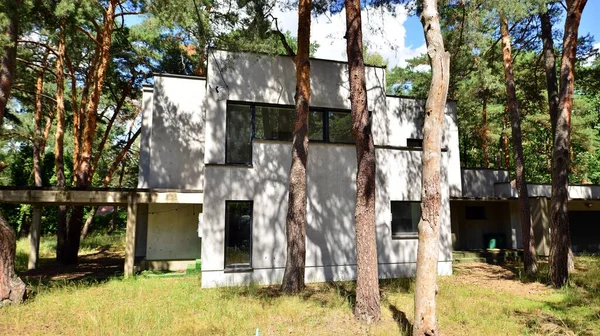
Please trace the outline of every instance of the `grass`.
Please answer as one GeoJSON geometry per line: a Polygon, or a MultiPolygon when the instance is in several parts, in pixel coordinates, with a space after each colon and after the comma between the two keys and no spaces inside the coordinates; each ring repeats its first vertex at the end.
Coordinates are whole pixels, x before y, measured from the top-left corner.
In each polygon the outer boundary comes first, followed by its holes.
{"type": "MultiPolygon", "coordinates": [[[[367,327],[355,322],[351,313],[356,284],[349,282],[309,285],[302,295],[291,297],[281,296],[277,288],[254,286],[230,288],[201,289],[199,274],[175,278],[153,278],[139,277],[132,279],[113,278],[102,282],[53,282],[34,285],[35,297],[24,305],[4,308],[0,311],[0,334],[123,335],[135,334],[198,335],[255,335],[256,329],[263,335],[386,335],[404,333],[411,328],[414,283],[412,279],[381,280],[382,304],[382,321],[375,325],[367,327]]],[[[570,287],[559,290],[551,289],[537,282],[524,283],[520,281],[476,276],[472,274],[472,266],[458,266],[453,276],[439,278],[438,316],[441,332],[445,335],[518,335],[561,334],[600,335],[600,256],[583,256],[576,259],[578,271],[572,275],[570,287]]],[[[494,266],[481,274],[513,275],[513,270],[494,266]]],[[[110,237],[96,237],[100,247],[123,239],[110,237]]],[[[53,254],[52,243],[43,242],[45,256],[53,254]]],[[[90,244],[88,252],[95,251],[90,244]]]]}

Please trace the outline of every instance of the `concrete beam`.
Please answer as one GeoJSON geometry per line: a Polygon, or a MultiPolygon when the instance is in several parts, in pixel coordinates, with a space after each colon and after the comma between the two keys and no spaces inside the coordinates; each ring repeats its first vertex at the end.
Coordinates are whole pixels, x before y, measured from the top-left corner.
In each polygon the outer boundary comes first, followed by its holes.
{"type": "Polygon", "coordinates": [[[127,212],[126,237],[125,252],[124,271],[124,275],[126,278],[134,275],[135,257],[136,231],[137,202],[137,198],[135,194],[133,194],[128,197],[127,212]]]}
{"type": "Polygon", "coordinates": [[[36,269],[39,257],[39,249],[41,229],[42,206],[38,204],[33,206],[32,213],[32,222],[29,234],[30,250],[28,264],[28,270],[36,269]]]}
{"type": "Polygon", "coordinates": [[[146,191],[132,190],[74,190],[12,189],[0,189],[0,202],[5,203],[32,204],[40,204],[57,205],[61,204],[76,205],[103,205],[120,204],[124,205],[128,203],[128,197],[134,195],[138,203],[158,203],[199,204],[203,204],[203,192],[188,192],[165,190],[150,190],[146,191]]]}

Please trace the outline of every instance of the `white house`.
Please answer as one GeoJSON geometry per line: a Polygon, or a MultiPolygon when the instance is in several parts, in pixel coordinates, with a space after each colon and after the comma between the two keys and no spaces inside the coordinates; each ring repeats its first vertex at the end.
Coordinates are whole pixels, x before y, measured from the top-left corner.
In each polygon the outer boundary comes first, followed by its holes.
{"type": "MultiPolygon", "coordinates": [[[[181,270],[200,258],[202,265],[202,287],[253,283],[276,284],[281,282],[286,260],[285,221],[287,209],[287,189],[294,118],[295,69],[291,57],[212,50],[209,54],[207,78],[161,74],[155,74],[153,86],[143,89],[143,124],[140,149],[139,188],[154,188],[203,191],[203,199],[196,204],[152,204],[139,206],[136,233],[136,260],[140,268],[181,270]]],[[[306,282],[355,279],[356,259],[354,220],[356,159],[352,136],[347,63],[311,59],[311,110],[309,118],[309,133],[306,282]]],[[[366,70],[368,105],[371,112],[377,162],[376,191],[376,230],[380,279],[414,275],[416,267],[417,228],[420,212],[422,126],[424,101],[385,95],[385,68],[368,66],[366,70]]],[[[487,240],[503,235],[507,247],[519,247],[518,205],[506,171],[470,170],[461,171],[455,102],[447,102],[442,151],[442,203],[440,249],[438,271],[441,276],[452,273],[452,247],[483,248],[487,240]]]]}

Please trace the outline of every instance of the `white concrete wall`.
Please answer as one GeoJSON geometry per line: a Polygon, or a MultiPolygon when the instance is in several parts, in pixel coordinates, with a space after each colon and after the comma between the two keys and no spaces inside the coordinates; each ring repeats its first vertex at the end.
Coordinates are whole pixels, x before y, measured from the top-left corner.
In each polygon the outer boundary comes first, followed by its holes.
{"type": "Polygon", "coordinates": [[[149,184],[150,170],[150,144],[152,131],[153,101],[154,91],[152,87],[145,87],[143,88],[142,101],[142,108],[141,112],[142,116],[142,127],[140,137],[139,171],[138,176],[138,188],[148,188],[149,184]]]}
{"type": "Polygon", "coordinates": [[[503,191],[497,188],[504,186],[496,183],[509,183],[509,174],[507,170],[497,169],[474,168],[472,169],[462,169],[462,192],[464,197],[477,198],[492,198],[500,196],[498,193],[503,191]]]}
{"type": "MultiPolygon", "coordinates": [[[[407,139],[423,139],[422,131],[423,127],[425,100],[397,97],[386,97],[387,108],[376,111],[373,115],[373,132],[375,145],[382,146],[404,147],[407,146],[407,139]]],[[[442,148],[447,149],[449,155],[448,158],[447,171],[451,197],[462,197],[462,192],[458,128],[455,102],[449,101],[446,106],[444,124],[444,130],[442,140],[442,148]]]]}
{"type": "Polygon", "coordinates": [[[148,209],[147,241],[146,248],[146,260],[156,261],[167,260],[191,260],[200,259],[201,255],[201,240],[198,236],[198,218],[200,213],[202,213],[202,205],[176,204],[149,204],[148,209]]]}
{"type": "MultiPolygon", "coordinates": [[[[204,245],[202,251],[202,287],[247,283],[272,284],[281,283],[286,259],[285,226],[287,207],[291,143],[275,141],[254,140],[252,148],[252,165],[245,167],[225,165],[225,120],[227,101],[237,101],[292,105],[295,90],[294,67],[291,58],[249,54],[237,54],[215,51],[209,59],[206,105],[205,209],[202,233],[204,245]],[[224,265],[225,204],[227,200],[253,200],[252,255],[252,272],[225,273],[224,265]]],[[[307,165],[308,183],[306,281],[350,280],[356,277],[356,259],[354,217],[355,199],[356,152],[353,145],[310,143],[309,148],[309,160],[307,165]]],[[[379,272],[381,278],[415,275],[417,238],[392,240],[390,200],[420,200],[420,175],[421,151],[393,148],[377,148],[376,225],[378,248],[379,272]]],[[[313,60],[311,64],[312,106],[350,110],[347,67],[344,63],[313,60]]],[[[382,68],[366,68],[369,107],[376,123],[382,124],[387,106],[384,92],[385,74],[382,68]]],[[[448,175],[444,170],[443,178],[442,237],[439,268],[439,274],[451,274],[451,247],[448,175]]],[[[400,147],[406,144],[387,143],[384,137],[379,137],[375,145],[400,147]]],[[[443,154],[443,165],[448,165],[450,151],[443,154]]],[[[460,174],[455,184],[460,189],[460,174]]]]}
{"type": "MultiPolygon", "coordinates": [[[[204,112],[203,108],[206,84],[205,80],[193,77],[185,77],[165,75],[154,75],[153,105],[151,123],[151,132],[148,147],[150,148],[149,173],[147,177],[147,188],[202,190],[204,185],[204,112]]],[[[142,142],[144,138],[142,133],[142,142]]]]}
{"type": "MultiPolygon", "coordinates": [[[[295,83],[295,67],[290,57],[243,53],[230,53],[222,51],[214,51],[209,54],[206,108],[206,150],[205,163],[225,163],[225,140],[226,112],[227,100],[236,101],[255,102],[286,105],[294,105],[295,83]]],[[[310,105],[316,107],[325,107],[350,110],[347,64],[321,60],[311,60],[311,98],[310,105]]],[[[383,68],[366,67],[366,76],[369,108],[375,115],[386,109],[385,88],[385,72],[383,68]]]]}

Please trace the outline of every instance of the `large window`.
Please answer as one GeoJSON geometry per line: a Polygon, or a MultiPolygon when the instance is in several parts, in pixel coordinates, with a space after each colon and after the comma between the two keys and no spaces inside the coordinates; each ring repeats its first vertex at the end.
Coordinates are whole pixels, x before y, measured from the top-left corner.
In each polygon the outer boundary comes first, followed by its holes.
{"type": "MultiPolygon", "coordinates": [[[[227,105],[226,124],[226,164],[251,164],[252,139],[261,139],[287,141],[292,141],[295,122],[295,107],[268,105],[236,103],[232,102],[227,105]]],[[[310,141],[341,143],[354,143],[354,138],[352,132],[352,119],[350,111],[332,111],[328,109],[310,108],[308,136],[310,141]]]]}
{"type": "Polygon", "coordinates": [[[249,105],[228,104],[226,119],[226,162],[232,164],[251,164],[252,119],[252,113],[249,105]]]}
{"type": "Polygon", "coordinates": [[[245,269],[251,267],[252,237],[252,223],[253,201],[226,201],[226,215],[225,238],[225,269],[245,269]]]}
{"type": "Polygon", "coordinates": [[[391,201],[392,223],[392,237],[398,238],[407,237],[413,237],[418,235],[418,225],[421,215],[420,202],[404,201],[391,201]]]}

